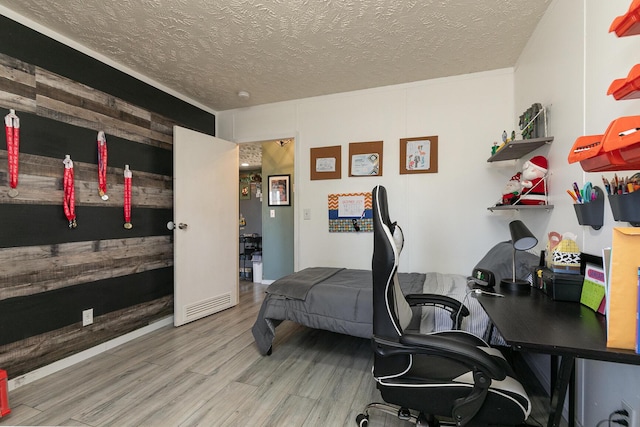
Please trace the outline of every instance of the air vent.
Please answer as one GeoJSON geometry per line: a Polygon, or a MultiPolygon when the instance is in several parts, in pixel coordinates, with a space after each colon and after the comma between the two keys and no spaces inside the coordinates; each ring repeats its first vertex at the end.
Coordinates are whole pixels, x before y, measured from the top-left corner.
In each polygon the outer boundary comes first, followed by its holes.
{"type": "Polygon", "coordinates": [[[184,307],[185,321],[192,321],[220,311],[231,306],[231,294],[227,293],[219,296],[198,302],[184,307]]]}

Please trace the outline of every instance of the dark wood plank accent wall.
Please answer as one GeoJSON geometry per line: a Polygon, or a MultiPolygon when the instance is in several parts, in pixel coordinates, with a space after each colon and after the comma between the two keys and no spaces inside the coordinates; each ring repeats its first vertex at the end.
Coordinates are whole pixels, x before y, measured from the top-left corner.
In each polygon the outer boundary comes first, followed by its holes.
{"type": "Polygon", "coordinates": [[[118,70],[12,20],[0,15],[0,36],[3,41],[0,52],[29,64],[35,65],[99,91],[109,94],[165,117],[170,117],[186,127],[212,135],[215,128],[215,116],[195,106],[180,100],[160,90],[118,70]]]}
{"type": "Polygon", "coordinates": [[[173,213],[173,165],[172,152],[173,128],[175,124],[214,135],[215,116],[0,15],[0,17],[0,101],[0,116],[14,108],[20,119],[19,196],[8,197],[9,184],[6,144],[0,143],[0,267],[0,366],[13,378],[141,327],[173,313],[173,233],[165,228],[173,213]],[[67,153],[74,161],[77,228],[70,231],[62,207],[63,158],[67,153]],[[101,129],[106,134],[108,150],[107,180],[109,200],[103,201],[98,194],[97,134],[101,129]],[[132,170],[132,230],[123,229],[123,170],[126,163],[132,170]],[[82,328],[82,310],[94,308],[94,324],[82,328]]]}

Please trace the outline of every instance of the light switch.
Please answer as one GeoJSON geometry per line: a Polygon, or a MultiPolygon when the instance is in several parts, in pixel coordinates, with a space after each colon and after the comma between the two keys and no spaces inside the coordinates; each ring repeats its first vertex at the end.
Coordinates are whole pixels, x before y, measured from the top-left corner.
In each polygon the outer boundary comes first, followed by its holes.
{"type": "Polygon", "coordinates": [[[270,216],[271,218],[275,218],[275,209],[271,209],[270,212],[270,216]]]}
{"type": "Polygon", "coordinates": [[[311,210],[307,208],[308,209],[304,209],[303,216],[304,220],[310,220],[311,218],[311,210]]]}

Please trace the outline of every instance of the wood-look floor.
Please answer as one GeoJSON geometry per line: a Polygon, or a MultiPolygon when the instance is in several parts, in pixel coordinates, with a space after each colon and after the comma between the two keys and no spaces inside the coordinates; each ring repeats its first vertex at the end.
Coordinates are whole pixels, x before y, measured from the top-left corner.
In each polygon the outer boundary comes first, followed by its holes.
{"type": "MultiPolygon", "coordinates": [[[[11,415],[0,419],[0,425],[136,426],[356,426],[355,418],[369,402],[381,400],[371,375],[371,348],[368,340],[308,328],[286,321],[278,327],[272,356],[259,356],[250,330],[256,318],[266,286],[241,281],[240,305],[178,328],[168,326],[66,369],[12,391],[9,396],[11,415]]],[[[372,412],[369,427],[405,426],[410,424],[377,412],[372,412]]],[[[535,419],[545,424],[546,409],[543,398],[539,398],[535,419]]],[[[537,425],[530,417],[529,424],[537,425]]]]}

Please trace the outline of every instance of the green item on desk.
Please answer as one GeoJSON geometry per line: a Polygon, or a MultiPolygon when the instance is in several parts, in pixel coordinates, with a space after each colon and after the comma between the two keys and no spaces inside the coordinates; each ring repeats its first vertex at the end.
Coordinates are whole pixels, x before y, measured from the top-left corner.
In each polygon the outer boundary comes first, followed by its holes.
{"type": "Polygon", "coordinates": [[[584,305],[601,314],[605,314],[604,309],[604,301],[606,292],[604,274],[604,269],[600,267],[591,264],[587,264],[585,268],[585,273],[580,302],[584,305]]]}

